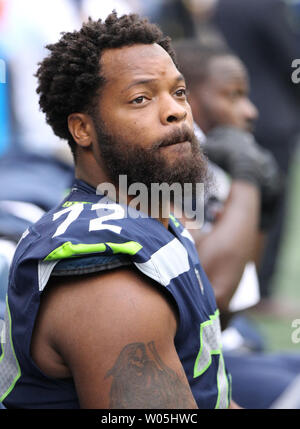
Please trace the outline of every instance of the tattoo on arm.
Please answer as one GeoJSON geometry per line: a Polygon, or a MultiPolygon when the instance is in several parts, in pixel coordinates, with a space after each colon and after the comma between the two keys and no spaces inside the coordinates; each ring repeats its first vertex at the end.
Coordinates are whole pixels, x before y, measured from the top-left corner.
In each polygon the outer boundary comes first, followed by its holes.
{"type": "Polygon", "coordinates": [[[179,376],[162,361],[156,349],[153,341],[147,344],[141,343],[131,343],[124,347],[118,357],[112,369],[106,374],[106,378],[112,376],[113,378],[110,393],[110,408],[125,409],[136,408],[168,409],[175,408],[195,408],[196,406],[189,388],[187,384],[179,378],[179,376]]]}

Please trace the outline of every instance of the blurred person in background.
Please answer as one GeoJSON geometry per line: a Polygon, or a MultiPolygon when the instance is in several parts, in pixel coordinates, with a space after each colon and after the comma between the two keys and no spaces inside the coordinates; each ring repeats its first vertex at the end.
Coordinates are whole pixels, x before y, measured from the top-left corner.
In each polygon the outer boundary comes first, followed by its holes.
{"type": "MultiPolygon", "coordinates": [[[[224,236],[218,250],[222,256],[218,257],[214,245],[211,252],[217,260],[221,259],[224,265],[218,275],[214,262],[205,266],[220,300],[220,308],[226,309],[230,298],[240,279],[247,262],[252,261],[259,267],[261,251],[265,237],[270,228],[282,195],[282,176],[274,156],[255,142],[252,132],[259,113],[249,98],[249,81],[247,71],[244,65],[223,42],[213,45],[204,45],[195,39],[187,39],[174,43],[180,64],[188,83],[190,104],[196,124],[206,135],[205,150],[210,160],[214,162],[213,169],[218,179],[215,190],[219,195],[214,195],[208,204],[206,217],[218,222],[218,217],[213,213],[217,204],[213,200],[229,201],[237,213],[240,206],[240,220],[232,212],[227,224],[222,223],[224,236]],[[240,181],[252,186],[239,189],[235,185],[241,185],[240,181]],[[231,182],[226,175],[222,174],[222,170],[229,174],[231,182]],[[256,195],[250,195],[256,187],[256,195]],[[224,252],[228,254],[226,263],[224,252]],[[246,213],[249,218],[242,218],[246,213]]],[[[203,245],[204,252],[203,259],[210,258],[209,246],[203,245]]],[[[202,231],[200,231],[201,239],[205,241],[202,231]]],[[[249,296],[249,287],[246,292],[249,296]]]]}
{"type": "MultiPolygon", "coordinates": [[[[296,142],[300,129],[300,94],[299,85],[295,85],[291,80],[292,68],[292,61],[299,57],[300,36],[299,25],[299,2],[290,0],[253,0],[249,1],[231,0],[219,0],[215,5],[212,21],[229,45],[242,60],[247,67],[251,82],[250,98],[257,107],[260,113],[255,126],[254,135],[261,145],[273,153],[280,167],[288,179],[289,169],[296,142]]],[[[275,311],[280,310],[281,304],[272,300],[272,279],[276,269],[276,263],[279,252],[285,218],[286,200],[288,193],[288,181],[287,179],[285,196],[282,200],[268,237],[259,273],[263,310],[275,311]]]]}
{"type": "Polygon", "coordinates": [[[240,312],[258,303],[258,278],[252,261],[259,261],[261,245],[257,246],[272,224],[273,216],[281,197],[281,175],[277,164],[270,152],[259,146],[253,136],[254,124],[258,117],[258,111],[249,98],[249,81],[247,71],[240,59],[223,44],[213,46],[201,45],[198,40],[187,39],[174,43],[180,70],[185,76],[194,119],[206,136],[200,136],[204,150],[210,161],[210,167],[216,183],[214,188],[207,200],[205,210],[205,222],[202,229],[189,231],[195,238],[198,252],[202,263],[215,291],[217,302],[223,316],[223,337],[224,357],[231,371],[233,383],[233,398],[238,397],[240,405],[246,408],[299,408],[300,376],[300,356],[286,353],[272,354],[264,353],[264,343],[248,320],[240,317],[240,312]],[[237,315],[230,322],[230,316],[237,315]]]}

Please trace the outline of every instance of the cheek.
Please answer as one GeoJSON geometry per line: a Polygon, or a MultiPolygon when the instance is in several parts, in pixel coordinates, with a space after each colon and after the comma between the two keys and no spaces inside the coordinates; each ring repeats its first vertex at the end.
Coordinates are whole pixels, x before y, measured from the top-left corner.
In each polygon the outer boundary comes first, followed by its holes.
{"type": "Polygon", "coordinates": [[[216,92],[209,91],[203,93],[200,102],[200,106],[203,113],[207,122],[211,123],[216,124],[222,121],[227,114],[228,109],[226,100],[216,92]]]}
{"type": "Polygon", "coordinates": [[[245,110],[243,109],[243,105],[240,103],[236,102],[232,107],[232,116],[233,120],[235,123],[235,125],[239,126],[243,124],[245,119],[245,110]]]}
{"type": "Polygon", "coordinates": [[[107,124],[110,128],[115,136],[125,140],[133,144],[139,144],[145,146],[150,145],[159,138],[160,134],[159,125],[157,117],[157,113],[152,109],[146,108],[144,109],[116,109],[107,119],[107,124]]]}
{"type": "Polygon", "coordinates": [[[217,120],[221,122],[235,123],[236,117],[236,107],[232,102],[232,101],[225,98],[219,98],[221,99],[217,99],[214,106],[213,111],[217,120]]]}
{"type": "Polygon", "coordinates": [[[142,120],[138,117],[130,112],[126,111],[122,108],[112,107],[111,109],[101,112],[101,117],[105,125],[106,130],[112,135],[117,138],[131,141],[135,136],[137,137],[140,135],[142,126],[142,120]]]}
{"type": "Polygon", "coordinates": [[[121,119],[117,120],[114,127],[113,135],[118,138],[122,141],[123,140],[133,145],[138,145],[146,147],[148,145],[150,146],[155,139],[156,134],[155,131],[155,126],[151,120],[146,117],[133,117],[129,114],[121,119]]]}

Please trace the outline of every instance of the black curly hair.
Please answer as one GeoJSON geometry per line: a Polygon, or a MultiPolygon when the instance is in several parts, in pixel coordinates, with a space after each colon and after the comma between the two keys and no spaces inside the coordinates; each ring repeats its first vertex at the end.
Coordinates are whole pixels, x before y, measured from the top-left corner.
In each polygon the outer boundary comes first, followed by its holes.
{"type": "Polygon", "coordinates": [[[36,75],[38,82],[37,92],[40,96],[40,108],[46,115],[46,121],[52,128],[55,134],[61,138],[67,140],[75,158],[76,152],[76,144],[68,128],[67,118],[71,113],[78,112],[93,113],[95,98],[100,94],[99,90],[105,81],[101,74],[101,66],[100,61],[103,50],[109,48],[116,48],[133,45],[138,43],[147,44],[157,43],[167,51],[176,65],[175,53],[171,45],[169,37],[165,37],[158,26],[149,22],[147,18],[142,18],[135,14],[124,15],[119,18],[114,10],[104,21],[100,19],[96,21],[89,18],[88,22],[83,24],[82,28],[78,31],[63,33],[61,39],[56,43],[45,46],[51,53],[39,65],[36,75]]]}

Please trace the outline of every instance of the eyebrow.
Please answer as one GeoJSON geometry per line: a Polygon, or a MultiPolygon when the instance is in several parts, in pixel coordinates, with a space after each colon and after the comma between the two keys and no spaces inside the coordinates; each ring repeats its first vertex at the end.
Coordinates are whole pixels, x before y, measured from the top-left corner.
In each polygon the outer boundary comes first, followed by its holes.
{"type": "MultiPolygon", "coordinates": [[[[148,78],[150,79],[143,79],[134,81],[127,86],[122,92],[124,92],[135,86],[141,85],[150,84],[159,80],[160,79],[154,79],[148,78]]],[[[182,81],[185,82],[185,80],[184,76],[180,73],[173,82],[177,83],[182,81]]]]}

